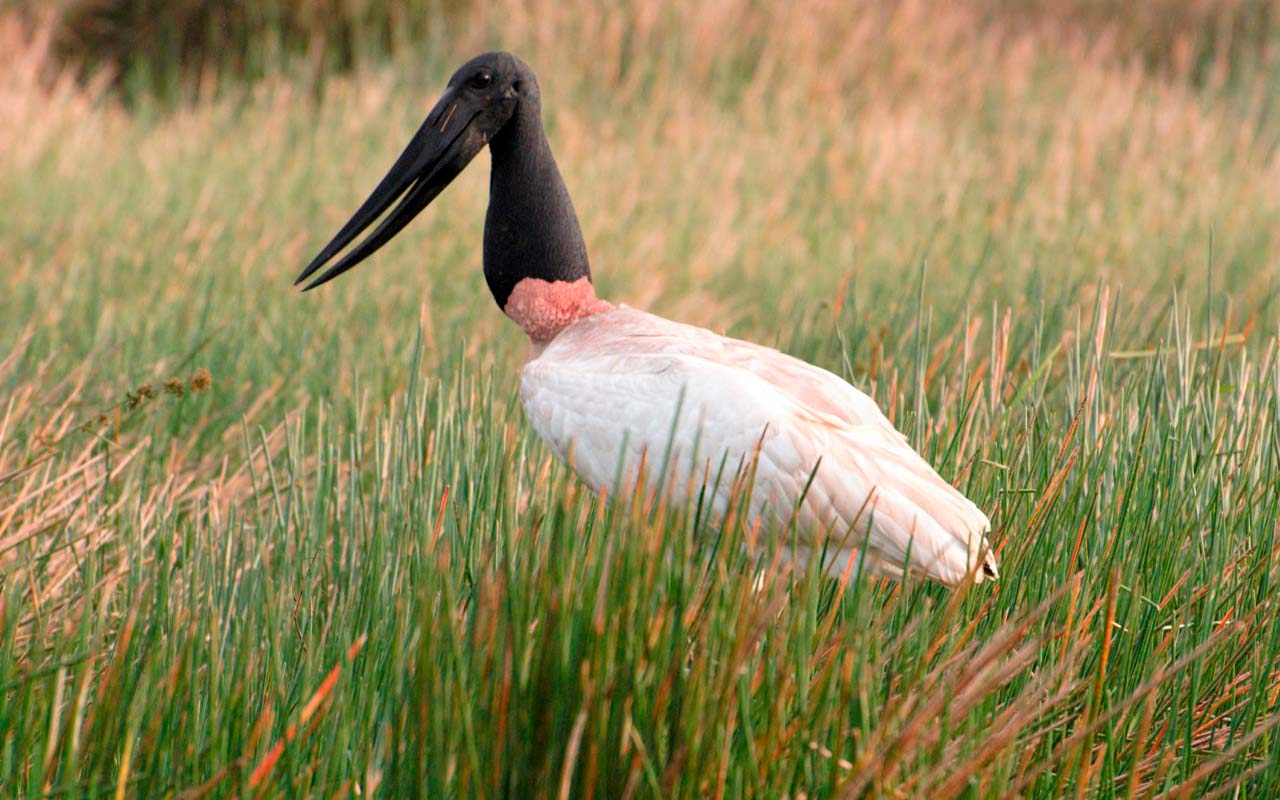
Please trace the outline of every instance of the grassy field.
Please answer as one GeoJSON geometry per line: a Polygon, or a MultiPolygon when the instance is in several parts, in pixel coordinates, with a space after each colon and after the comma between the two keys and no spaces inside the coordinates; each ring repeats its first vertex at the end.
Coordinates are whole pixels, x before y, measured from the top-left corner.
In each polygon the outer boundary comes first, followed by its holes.
{"type": "Polygon", "coordinates": [[[1192,16],[1134,53],[1135,20],[999,13],[1000,2],[811,4],[784,12],[744,1],[640,4],[625,14],[574,1],[457,10],[416,43],[319,79],[315,60],[285,58],[252,84],[206,73],[177,106],[109,92],[109,75],[79,79],[57,67],[48,30],[0,18],[0,797],[404,796],[761,797],[1268,797],[1280,795],[1280,305],[1280,12],[1252,43],[1204,49],[1192,16]],[[374,261],[319,291],[299,296],[290,281],[382,175],[463,57],[496,46],[519,52],[541,75],[549,135],[578,208],[602,295],[783,349],[841,374],[872,395],[925,454],[992,517],[1003,578],[968,590],[855,579],[842,586],[774,559],[786,534],[627,497],[601,504],[553,459],[523,419],[515,384],[527,343],[492,304],[479,271],[487,156],[374,261]]]}

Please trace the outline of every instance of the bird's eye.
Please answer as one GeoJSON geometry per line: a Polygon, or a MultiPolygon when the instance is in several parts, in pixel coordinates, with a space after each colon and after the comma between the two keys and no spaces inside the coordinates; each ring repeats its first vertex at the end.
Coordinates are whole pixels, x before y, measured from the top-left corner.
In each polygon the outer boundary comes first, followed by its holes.
{"type": "Polygon", "coordinates": [[[487,72],[481,72],[472,76],[468,82],[471,87],[478,89],[483,89],[488,87],[492,82],[492,75],[487,72]]]}

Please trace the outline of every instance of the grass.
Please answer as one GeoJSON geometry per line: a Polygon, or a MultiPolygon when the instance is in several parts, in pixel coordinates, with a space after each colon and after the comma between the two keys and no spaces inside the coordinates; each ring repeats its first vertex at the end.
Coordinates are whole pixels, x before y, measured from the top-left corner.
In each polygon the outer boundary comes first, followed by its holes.
{"type": "Polygon", "coordinates": [[[44,39],[10,18],[0,26],[0,250],[7,254],[0,308],[0,790],[6,796],[601,796],[1265,797],[1280,793],[1280,622],[1273,598],[1280,565],[1280,380],[1275,291],[1280,240],[1280,65],[1266,57],[1215,82],[1144,65],[1106,37],[1003,21],[970,5],[820,6],[790,14],[729,1],[605,14],[587,4],[475,7],[418,46],[317,84],[303,62],[253,84],[212,81],[180,108],[120,103],[97,82],[60,78],[44,39]],[[526,344],[488,299],[478,267],[487,175],[483,157],[394,245],[331,288],[299,297],[290,280],[375,182],[463,56],[496,45],[521,52],[542,77],[550,136],[581,215],[602,295],[772,345],[841,373],[874,396],[920,449],[992,516],[1003,578],[966,591],[857,579],[839,585],[775,559],[786,534],[633,498],[593,499],[554,461],[523,420],[514,386],[526,344]]]}

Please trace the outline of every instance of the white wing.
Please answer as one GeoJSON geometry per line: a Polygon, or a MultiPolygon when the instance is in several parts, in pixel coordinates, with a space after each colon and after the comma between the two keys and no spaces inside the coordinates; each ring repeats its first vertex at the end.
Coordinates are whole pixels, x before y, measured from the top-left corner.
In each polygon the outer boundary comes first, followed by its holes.
{"type": "Polygon", "coordinates": [[[666,487],[678,500],[686,496],[691,477],[700,484],[709,475],[717,513],[727,508],[733,473],[759,452],[751,511],[782,523],[798,512],[797,531],[809,550],[828,553],[827,569],[838,576],[865,543],[869,571],[898,576],[905,567],[951,585],[962,580],[972,565],[981,561],[988,576],[995,577],[995,565],[983,536],[990,523],[980,510],[941,477],[912,449],[867,396],[833,374],[770,349],[731,339],[624,307],[577,322],[529,360],[521,376],[521,394],[528,417],[540,436],[594,490],[632,485],[642,468],[647,487],[666,487]]]}

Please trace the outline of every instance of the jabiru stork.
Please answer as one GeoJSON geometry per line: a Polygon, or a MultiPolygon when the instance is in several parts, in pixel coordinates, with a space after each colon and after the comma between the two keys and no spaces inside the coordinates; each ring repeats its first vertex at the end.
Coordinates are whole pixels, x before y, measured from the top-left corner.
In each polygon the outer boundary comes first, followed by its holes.
{"type": "MultiPolygon", "coordinates": [[[[924,461],[869,397],[836,375],[771,348],[730,338],[598,298],[593,288],[587,250],[570,196],[543,129],[539,86],[531,67],[509,53],[495,52],[472,58],[450,78],[445,92],[372,194],[296,279],[300,284],[330,265],[304,288],[310,290],[348,271],[387,243],[436,197],[486,145],[491,153],[490,194],[484,229],[483,274],[498,307],[526,332],[532,346],[520,377],[520,393],[527,417],[544,442],[594,491],[614,491],[639,479],[680,501],[689,495],[688,487],[726,465],[755,467],[749,512],[774,524],[794,523],[801,561],[819,553],[829,574],[840,577],[858,565],[868,574],[900,577],[908,571],[950,585],[998,577],[996,560],[985,536],[991,525],[983,512],[924,461]],[[345,254],[336,256],[390,209],[375,229],[345,254]]],[[[723,513],[730,500],[730,480],[713,485],[713,510],[723,513]]]]}

